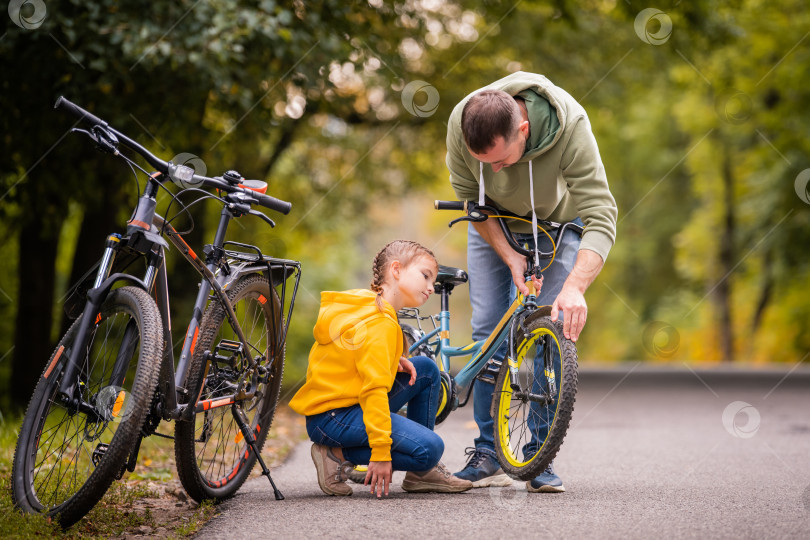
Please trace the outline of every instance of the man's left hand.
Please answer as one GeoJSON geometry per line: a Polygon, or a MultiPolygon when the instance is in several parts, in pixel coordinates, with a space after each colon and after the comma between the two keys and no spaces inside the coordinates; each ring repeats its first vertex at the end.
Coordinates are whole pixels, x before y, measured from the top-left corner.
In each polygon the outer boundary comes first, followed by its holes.
{"type": "Polygon", "coordinates": [[[562,311],[564,320],[563,325],[563,332],[566,338],[576,342],[581,332],[585,325],[587,317],[587,305],[583,293],[573,286],[566,283],[552,305],[551,317],[552,321],[557,321],[560,311],[562,311]]]}

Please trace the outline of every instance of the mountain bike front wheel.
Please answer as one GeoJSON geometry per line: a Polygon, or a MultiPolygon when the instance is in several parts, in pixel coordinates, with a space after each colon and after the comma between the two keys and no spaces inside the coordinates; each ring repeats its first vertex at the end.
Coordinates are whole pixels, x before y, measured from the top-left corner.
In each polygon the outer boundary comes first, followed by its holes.
{"type": "Polygon", "coordinates": [[[242,343],[228,320],[222,303],[212,302],[204,313],[188,379],[189,388],[197,388],[203,378],[200,400],[212,403],[233,395],[246,380],[247,361],[240,348],[247,348],[265,373],[253,376],[256,390],[251,398],[197,412],[193,421],[177,421],[175,429],[175,452],[178,474],[185,489],[194,500],[223,500],[234,495],[247,478],[256,462],[256,457],[248,446],[234,416],[234,407],[239,408],[255,438],[257,451],[261,451],[274,416],[282,381],[285,347],[280,341],[283,323],[280,303],[276,292],[271,289],[266,278],[258,274],[250,274],[239,279],[229,287],[228,295],[247,342],[242,343]],[[206,359],[205,351],[211,351],[210,360],[206,359]]]}
{"type": "Polygon", "coordinates": [[[12,495],[15,504],[24,511],[55,516],[63,527],[68,527],[83,517],[102,497],[114,480],[122,474],[128,457],[143,424],[157,383],[158,365],[162,355],[163,333],[159,311],[151,297],[139,288],[125,286],[111,292],[103,304],[90,329],[84,353],[78,355],[77,395],[80,405],[63,404],[57,396],[66,363],[74,347],[79,328],[85,321],[80,317],[59,342],[39,381],[26,411],[15,452],[12,471],[12,495]]]}
{"type": "Polygon", "coordinates": [[[511,375],[508,361],[503,362],[495,386],[493,397],[494,438],[497,457],[502,468],[511,477],[522,480],[530,480],[542,472],[557,454],[567,431],[573,411],[577,386],[577,353],[574,343],[564,337],[562,321],[552,322],[549,317],[536,315],[524,321],[523,328],[515,328],[515,358],[510,362],[517,367],[517,377],[511,375]]]}

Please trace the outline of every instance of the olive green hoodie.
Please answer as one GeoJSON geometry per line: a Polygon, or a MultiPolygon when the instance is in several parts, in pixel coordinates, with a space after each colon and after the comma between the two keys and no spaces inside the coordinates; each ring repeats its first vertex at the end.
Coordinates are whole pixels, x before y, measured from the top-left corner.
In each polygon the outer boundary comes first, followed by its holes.
{"type": "MultiPolygon", "coordinates": [[[[448,122],[446,163],[450,172],[450,181],[459,200],[479,201],[480,164],[467,149],[461,129],[461,118],[463,107],[472,95],[482,90],[496,89],[525,98],[529,117],[530,133],[525,153],[518,162],[495,173],[489,164],[483,164],[484,193],[499,207],[530,219],[533,205],[539,219],[563,222],[579,217],[584,221],[585,231],[580,248],[596,252],[605,260],[615,240],[617,213],[616,203],[610,191],[598,148],[585,109],[566,92],[541,75],[523,72],[516,72],[468,95],[454,109],[448,122]],[[534,181],[534,202],[530,201],[529,172],[531,164],[534,181]]],[[[531,224],[513,220],[509,227],[515,232],[531,233],[531,224]]]]}

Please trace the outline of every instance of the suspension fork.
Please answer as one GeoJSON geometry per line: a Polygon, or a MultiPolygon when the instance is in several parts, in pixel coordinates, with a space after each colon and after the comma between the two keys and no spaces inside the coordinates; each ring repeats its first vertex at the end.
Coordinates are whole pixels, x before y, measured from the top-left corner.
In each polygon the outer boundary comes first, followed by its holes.
{"type": "Polygon", "coordinates": [[[87,294],[87,301],[80,319],[82,322],[79,326],[77,335],[68,354],[66,366],[60,384],[57,399],[66,404],[77,405],[75,397],[78,376],[79,360],[88,345],[88,337],[91,330],[96,324],[94,317],[100,315],[99,309],[106,295],[101,294],[100,286],[109,276],[122,237],[118,234],[112,234],[106,238],[104,253],[96,275],[93,287],[87,294]]]}

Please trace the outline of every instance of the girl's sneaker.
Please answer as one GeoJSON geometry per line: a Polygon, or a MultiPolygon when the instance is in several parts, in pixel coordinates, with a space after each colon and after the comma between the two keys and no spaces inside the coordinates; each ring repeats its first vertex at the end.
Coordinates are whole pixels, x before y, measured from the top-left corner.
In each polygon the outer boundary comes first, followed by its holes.
{"type": "Polygon", "coordinates": [[[353,464],[347,461],[341,462],[334,454],[331,448],[315,443],[313,443],[311,450],[312,459],[316,467],[319,486],[325,494],[337,496],[348,496],[352,495],[353,491],[351,487],[345,483],[347,476],[346,471],[353,468],[353,464]]]}

